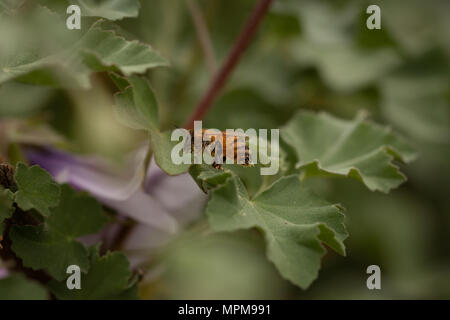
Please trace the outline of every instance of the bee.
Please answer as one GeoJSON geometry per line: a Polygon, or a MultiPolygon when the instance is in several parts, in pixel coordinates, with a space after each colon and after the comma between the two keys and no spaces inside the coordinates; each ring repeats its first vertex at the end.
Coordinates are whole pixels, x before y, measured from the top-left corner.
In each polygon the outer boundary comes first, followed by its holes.
{"type": "Polygon", "coordinates": [[[201,150],[202,152],[206,150],[211,151],[211,154],[215,159],[211,167],[222,171],[222,164],[227,162],[227,146],[233,145],[234,148],[233,153],[233,163],[248,167],[253,166],[248,141],[249,137],[244,134],[235,131],[233,134],[229,134],[225,131],[220,132],[221,134],[221,140],[216,141],[216,138],[219,131],[215,132],[212,130],[203,129],[200,131],[194,131],[194,129],[190,129],[189,131],[191,138],[190,148],[191,152],[195,152],[195,140],[196,138],[202,141],[202,146],[201,150]]]}

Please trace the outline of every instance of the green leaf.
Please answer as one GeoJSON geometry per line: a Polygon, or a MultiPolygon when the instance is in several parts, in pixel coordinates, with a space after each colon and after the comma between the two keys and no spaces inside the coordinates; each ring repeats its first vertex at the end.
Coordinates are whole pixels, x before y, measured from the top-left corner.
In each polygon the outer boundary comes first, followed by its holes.
{"type": "Polygon", "coordinates": [[[0,27],[5,29],[8,38],[0,38],[0,46],[5,46],[6,49],[0,50],[0,83],[18,78],[22,81],[34,84],[89,88],[91,83],[89,77],[92,72],[107,71],[116,71],[128,75],[135,73],[142,73],[151,68],[168,65],[167,60],[161,57],[151,46],[135,41],[128,41],[106,25],[104,20],[100,20],[94,23],[82,37],[80,32],[72,32],[67,29],[62,19],[56,14],[46,8],[38,7],[30,10],[29,16],[20,16],[0,21],[0,27]],[[47,42],[37,41],[42,33],[46,35],[47,42]],[[18,28],[16,24],[20,24],[22,28],[18,28]]]}
{"type": "Polygon", "coordinates": [[[192,165],[189,170],[189,172],[200,188],[205,192],[216,187],[225,183],[228,178],[232,177],[232,172],[225,170],[219,170],[215,169],[210,166],[206,165],[192,165]]]}
{"type": "Polygon", "coordinates": [[[158,130],[152,130],[151,133],[151,144],[154,155],[155,160],[158,166],[168,174],[171,175],[176,175],[184,173],[188,171],[190,164],[174,164],[171,158],[171,154],[173,147],[179,142],[170,140],[171,132],[161,132],[158,130]]]}
{"type": "Polygon", "coordinates": [[[96,233],[102,229],[108,221],[107,217],[103,214],[101,204],[96,200],[84,192],[77,192],[68,185],[63,185],[62,187],[61,198],[59,206],[53,209],[51,215],[47,220],[47,224],[50,230],[61,234],[68,238],[73,239],[82,236],[96,233]]]}
{"type": "Polygon", "coordinates": [[[103,26],[104,21],[100,20],[94,24],[75,47],[80,50],[84,63],[93,71],[119,71],[128,76],[134,73],[142,73],[151,68],[162,66],[168,66],[168,61],[162,57],[151,46],[135,41],[128,41],[122,37],[118,36],[113,30],[105,30],[103,26]]]}
{"type": "Polygon", "coordinates": [[[81,8],[81,12],[83,16],[89,16],[102,17],[111,20],[118,20],[129,17],[137,17],[140,9],[140,4],[138,0],[74,0],[69,1],[74,4],[79,4],[81,8]]]}
{"type": "Polygon", "coordinates": [[[0,300],[43,300],[47,299],[48,295],[46,289],[38,283],[33,280],[28,279],[23,276],[19,274],[13,274],[6,278],[0,280],[0,300]]]}
{"type": "Polygon", "coordinates": [[[62,185],[61,201],[57,207],[51,210],[51,214],[46,222],[45,226],[13,226],[10,234],[12,241],[12,249],[23,261],[24,265],[35,270],[46,269],[56,280],[63,280],[66,276],[66,270],[68,266],[74,264],[79,266],[83,271],[87,271],[89,267],[88,252],[82,244],[75,240],[78,237],[95,233],[101,230],[106,223],[107,219],[102,212],[101,205],[94,199],[89,196],[85,193],[79,193],[75,191],[67,185],[62,185]]]}
{"type": "Polygon", "coordinates": [[[116,300],[121,299],[139,299],[137,292],[137,288],[136,284],[129,284],[132,277],[128,261],[124,254],[118,252],[108,253],[100,258],[96,251],[91,257],[91,265],[89,271],[86,275],[82,274],[81,283],[81,290],[69,290],[64,282],[51,281],[48,286],[58,299],[91,300],[95,299],[98,300],[112,299],[116,300]]]}
{"type": "MultiPolygon", "coordinates": [[[[71,4],[80,6],[82,17],[99,17],[111,20],[120,20],[124,18],[129,18],[138,17],[140,6],[139,0],[40,0],[41,4],[57,12],[61,15],[68,17],[66,10],[71,4]]],[[[83,21],[82,22],[82,29],[83,27],[83,21]]]]}
{"type": "Polygon", "coordinates": [[[131,76],[127,78],[123,78],[115,74],[111,74],[111,77],[114,81],[123,91],[115,95],[115,101],[114,110],[119,120],[125,125],[133,129],[154,130],[158,128],[158,108],[156,99],[154,93],[146,79],[136,76],[131,76]]]}
{"type": "Polygon", "coordinates": [[[227,180],[225,184],[212,191],[210,200],[207,206],[206,213],[213,229],[217,231],[231,231],[255,227],[263,231],[267,244],[268,258],[276,265],[282,276],[303,288],[307,288],[317,276],[320,265],[320,260],[325,251],[321,244],[322,242],[342,255],[346,254],[343,241],[348,236],[343,223],[344,218],[341,207],[329,203],[319,198],[306,189],[302,187],[297,176],[288,176],[280,179],[265,191],[257,195],[254,199],[250,199],[241,181],[236,177],[227,180]]]}
{"type": "Polygon", "coordinates": [[[392,162],[393,159],[408,162],[415,158],[415,153],[405,141],[391,132],[390,129],[364,121],[359,117],[353,120],[343,120],[324,113],[315,114],[310,112],[300,112],[282,128],[281,135],[284,141],[294,149],[299,160],[295,167],[301,168],[306,176],[321,174],[352,177],[361,181],[371,190],[376,190],[387,192],[401,184],[406,178],[392,162]]]}
{"type": "MultiPolygon", "coordinates": [[[[394,47],[385,39],[381,39],[378,31],[369,30],[372,44],[371,48],[360,40],[357,26],[361,25],[361,16],[364,16],[364,21],[368,17],[365,13],[366,8],[362,3],[348,2],[338,7],[329,2],[305,1],[280,1],[280,5],[284,12],[296,13],[302,26],[302,35],[291,42],[288,47],[292,59],[303,67],[315,66],[323,80],[331,87],[337,91],[351,91],[363,88],[378,81],[401,64],[401,57],[394,47]]],[[[366,29],[364,23],[360,29],[366,29]]]]}
{"type": "Polygon", "coordinates": [[[115,95],[115,104],[114,109],[119,121],[130,128],[149,131],[152,150],[157,164],[163,170],[170,175],[176,175],[187,172],[190,165],[186,164],[177,165],[172,162],[171,155],[172,149],[179,142],[170,140],[171,132],[162,132],[159,130],[158,111],[158,105],[154,93],[146,79],[136,76],[124,78],[112,73],[111,78],[122,91],[115,95]]]}
{"type": "Polygon", "coordinates": [[[15,196],[15,200],[20,208],[25,211],[32,209],[36,210],[44,216],[50,216],[50,208],[57,206],[59,201],[60,191],[60,187],[45,170],[36,165],[28,168],[24,163],[19,163],[16,170],[15,179],[18,190],[15,196]]]}
{"type": "Polygon", "coordinates": [[[67,267],[71,265],[78,265],[82,271],[87,271],[89,267],[89,263],[87,251],[81,243],[70,239],[59,233],[46,230],[42,225],[37,227],[33,226],[19,226],[13,225],[10,232],[10,237],[12,241],[12,249],[23,261],[24,266],[37,270],[45,269],[54,279],[63,280],[66,276],[67,267]]]}
{"type": "MultiPolygon", "coordinates": [[[[206,193],[210,190],[222,185],[230,178],[234,175],[238,176],[244,185],[249,195],[252,196],[262,189],[265,181],[260,174],[260,169],[258,166],[250,167],[245,167],[237,165],[228,165],[224,164],[223,170],[214,169],[211,165],[204,165],[192,165],[189,170],[190,174],[196,182],[199,187],[206,193]]],[[[270,176],[274,181],[279,177],[275,176],[270,176]]]]}

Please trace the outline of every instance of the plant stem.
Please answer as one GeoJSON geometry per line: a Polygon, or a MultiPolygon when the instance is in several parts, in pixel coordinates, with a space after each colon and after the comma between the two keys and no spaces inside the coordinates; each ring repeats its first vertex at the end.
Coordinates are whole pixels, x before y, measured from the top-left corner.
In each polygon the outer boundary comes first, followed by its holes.
{"type": "Polygon", "coordinates": [[[264,17],[270,6],[273,0],[259,0],[248,19],[245,25],[227,58],[219,71],[213,79],[208,89],[203,97],[198,104],[192,115],[183,127],[189,129],[193,128],[193,122],[196,120],[202,119],[208,111],[220,93],[220,92],[248,46],[263,17],[264,17]]]}

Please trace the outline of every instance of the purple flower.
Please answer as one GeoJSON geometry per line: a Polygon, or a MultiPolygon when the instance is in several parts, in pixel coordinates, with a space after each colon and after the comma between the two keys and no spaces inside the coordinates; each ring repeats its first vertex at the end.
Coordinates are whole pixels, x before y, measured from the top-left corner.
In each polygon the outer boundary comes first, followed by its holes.
{"type": "Polygon", "coordinates": [[[146,148],[139,149],[131,158],[124,173],[119,174],[120,170],[112,170],[112,165],[99,158],[78,156],[48,148],[28,148],[25,153],[32,164],[36,164],[47,170],[59,183],[67,183],[79,190],[85,190],[105,205],[116,210],[120,214],[133,218],[149,231],[148,228],[156,229],[160,232],[174,234],[179,228],[179,224],[191,220],[198,215],[205,201],[205,196],[199,189],[193,180],[186,174],[175,176],[168,176],[152,162],[145,178],[144,176],[145,170],[144,166],[145,160],[146,148]]]}

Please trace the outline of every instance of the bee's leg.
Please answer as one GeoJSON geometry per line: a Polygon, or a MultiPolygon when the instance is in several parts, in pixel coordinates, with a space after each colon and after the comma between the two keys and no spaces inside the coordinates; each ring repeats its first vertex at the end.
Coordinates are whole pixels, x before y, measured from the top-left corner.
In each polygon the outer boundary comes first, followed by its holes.
{"type": "Polygon", "coordinates": [[[218,170],[222,170],[223,169],[222,164],[217,164],[215,161],[212,165],[212,167],[218,170]]]}
{"type": "Polygon", "coordinates": [[[245,156],[245,166],[249,166],[250,167],[254,166],[252,162],[252,158],[250,153],[248,149],[246,149],[245,156]]]}
{"type": "Polygon", "coordinates": [[[222,165],[223,161],[221,161],[222,155],[222,145],[219,141],[215,141],[210,144],[211,149],[212,148],[214,148],[214,150],[212,153],[213,157],[214,155],[215,160],[212,165],[214,169],[222,170],[222,165]]]}

